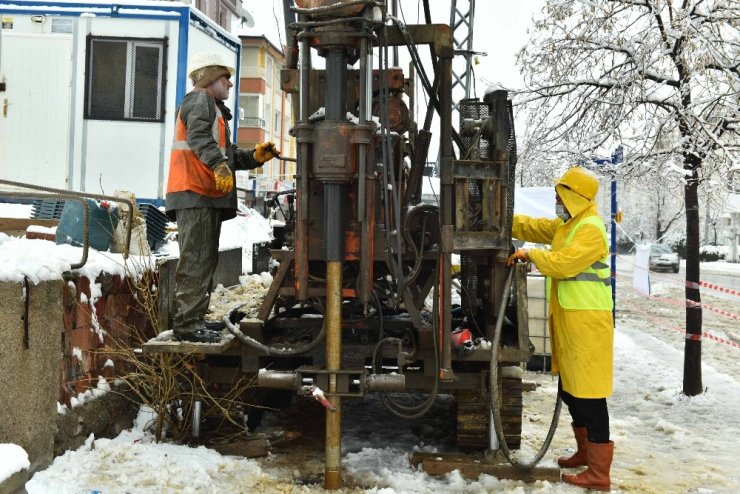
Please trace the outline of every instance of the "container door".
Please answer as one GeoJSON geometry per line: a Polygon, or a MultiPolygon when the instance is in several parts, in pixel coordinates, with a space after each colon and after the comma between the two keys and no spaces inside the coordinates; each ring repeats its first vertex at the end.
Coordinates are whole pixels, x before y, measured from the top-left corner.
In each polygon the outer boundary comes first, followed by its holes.
{"type": "Polygon", "coordinates": [[[71,35],[14,33],[3,29],[0,58],[0,81],[5,83],[5,91],[0,93],[0,176],[5,179],[58,188],[68,188],[69,135],[72,39],[71,35]]]}

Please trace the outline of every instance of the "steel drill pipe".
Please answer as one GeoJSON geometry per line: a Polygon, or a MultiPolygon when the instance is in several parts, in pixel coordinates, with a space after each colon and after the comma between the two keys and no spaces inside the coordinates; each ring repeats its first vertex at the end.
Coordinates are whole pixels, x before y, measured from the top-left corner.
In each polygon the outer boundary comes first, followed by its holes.
{"type": "MultiPolygon", "coordinates": [[[[341,289],[343,280],[342,271],[342,263],[338,261],[329,261],[327,265],[327,276],[326,295],[327,299],[326,316],[327,329],[326,346],[326,368],[330,371],[336,371],[341,369],[342,336],[341,332],[342,320],[341,308],[342,304],[342,296],[341,289]]],[[[328,399],[335,408],[335,411],[326,410],[325,465],[325,478],[324,487],[329,490],[336,490],[341,488],[341,422],[342,416],[341,399],[337,394],[337,374],[329,374],[328,399]]]]}

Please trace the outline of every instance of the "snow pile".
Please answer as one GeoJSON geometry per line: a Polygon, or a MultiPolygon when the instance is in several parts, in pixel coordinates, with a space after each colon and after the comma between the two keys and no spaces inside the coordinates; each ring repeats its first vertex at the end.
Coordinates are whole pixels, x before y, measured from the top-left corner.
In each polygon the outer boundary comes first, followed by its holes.
{"type": "MultiPolygon", "coordinates": [[[[58,245],[53,241],[12,237],[0,232],[0,258],[4,260],[0,265],[0,281],[15,281],[22,282],[25,277],[34,284],[49,280],[62,279],[63,273],[71,270],[71,266],[82,261],[82,248],[66,244],[58,245]]],[[[107,252],[100,252],[90,247],[85,265],[74,271],[94,281],[102,272],[123,277],[127,274],[140,272],[144,268],[155,269],[158,257],[169,255],[180,255],[176,242],[169,242],[153,256],[130,256],[125,260],[122,254],[107,252]]],[[[246,209],[235,218],[223,223],[220,241],[220,249],[227,249],[241,247],[248,251],[251,259],[251,244],[272,240],[272,223],[263,217],[255,209],[246,209]]],[[[29,212],[19,210],[18,205],[2,204],[2,217],[9,217],[13,214],[28,216],[29,212]]]]}
{"type": "Polygon", "coordinates": [[[9,443],[0,443],[0,483],[14,474],[30,467],[30,463],[26,451],[21,447],[15,444],[9,443]]]}
{"type": "Polygon", "coordinates": [[[124,432],[114,439],[95,439],[92,434],[83,446],[76,451],[57,457],[49,471],[37,473],[25,486],[28,494],[51,493],[61,494],[87,492],[122,493],[128,492],[189,493],[217,492],[213,486],[239,485],[239,490],[226,489],[222,492],[264,493],[280,491],[277,483],[266,477],[256,462],[232,457],[226,457],[204,447],[191,448],[169,444],[157,444],[151,434],[137,430],[124,432]]]}
{"type": "MultiPolygon", "coordinates": [[[[71,265],[78,263],[82,260],[82,248],[69,245],[58,245],[51,241],[36,239],[30,240],[23,238],[12,237],[0,232],[0,257],[3,261],[0,265],[0,280],[22,282],[25,276],[34,284],[49,280],[62,279],[62,273],[71,270],[71,265]]],[[[122,254],[113,254],[109,252],[99,252],[89,248],[87,263],[76,271],[94,281],[102,271],[123,277],[125,273],[125,263],[122,254]]]]}
{"type": "Polygon", "coordinates": [[[220,249],[225,249],[249,246],[255,243],[268,242],[273,239],[272,230],[273,223],[259,214],[255,209],[249,208],[242,208],[238,216],[223,223],[222,228],[219,245],[220,249]]]}

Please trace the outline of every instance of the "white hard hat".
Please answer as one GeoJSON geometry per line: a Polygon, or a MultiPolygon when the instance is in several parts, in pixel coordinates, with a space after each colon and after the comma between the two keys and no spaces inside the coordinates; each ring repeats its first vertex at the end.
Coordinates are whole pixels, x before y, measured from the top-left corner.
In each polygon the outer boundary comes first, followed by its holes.
{"type": "Polygon", "coordinates": [[[204,51],[193,54],[191,58],[189,64],[188,74],[191,79],[194,72],[200,69],[211,66],[218,66],[226,68],[232,76],[235,74],[235,68],[230,65],[220,53],[204,51]]]}

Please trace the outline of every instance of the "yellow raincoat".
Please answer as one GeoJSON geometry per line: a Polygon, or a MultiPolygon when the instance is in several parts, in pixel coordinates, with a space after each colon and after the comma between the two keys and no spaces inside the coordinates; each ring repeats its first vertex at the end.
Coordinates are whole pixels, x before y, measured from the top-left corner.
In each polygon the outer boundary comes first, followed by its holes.
{"type": "Polygon", "coordinates": [[[511,234],[516,238],[531,242],[551,244],[551,250],[531,249],[527,255],[541,273],[551,278],[550,304],[548,313],[552,352],[552,374],[560,374],[562,386],[565,391],[578,398],[605,398],[612,394],[613,364],[613,319],[611,310],[582,310],[564,309],[559,305],[557,288],[559,279],[574,277],[608,254],[608,248],[602,231],[593,224],[581,224],[568,244],[563,246],[572,229],[583,219],[590,216],[598,216],[593,200],[598,186],[596,179],[583,173],[577,173],[569,179],[592,180],[597,184],[579,188],[577,182],[571,189],[559,184],[556,188],[565,206],[573,217],[566,222],[558,219],[531,218],[523,215],[514,215],[511,234]],[[575,190],[587,191],[586,196],[578,194],[575,190]]]}

